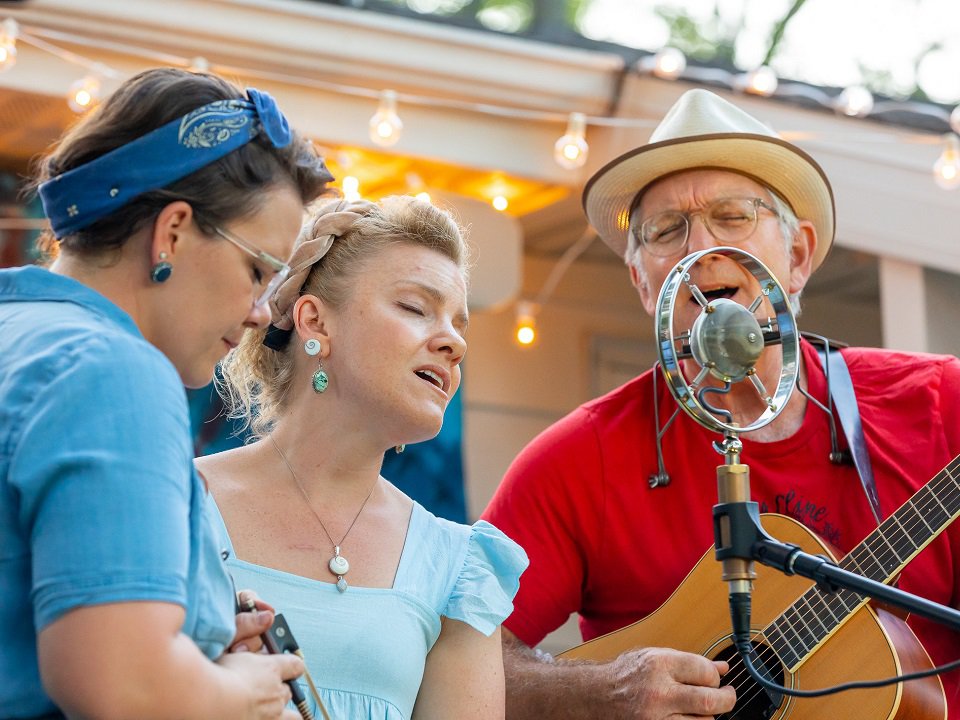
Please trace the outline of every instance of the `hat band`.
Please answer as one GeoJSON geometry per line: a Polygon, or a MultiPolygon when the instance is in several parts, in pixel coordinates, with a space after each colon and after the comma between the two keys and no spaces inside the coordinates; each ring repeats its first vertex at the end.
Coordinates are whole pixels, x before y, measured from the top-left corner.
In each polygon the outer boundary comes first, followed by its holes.
{"type": "Polygon", "coordinates": [[[238,149],[263,132],[275,147],[282,148],[291,143],[292,135],[285,118],[270,95],[251,88],[247,91],[248,99],[219,100],[205,105],[91,161],[52,178],[40,185],[39,192],[44,210],[57,239],[78,231],[117,210],[144,193],[165,187],[238,149]]]}

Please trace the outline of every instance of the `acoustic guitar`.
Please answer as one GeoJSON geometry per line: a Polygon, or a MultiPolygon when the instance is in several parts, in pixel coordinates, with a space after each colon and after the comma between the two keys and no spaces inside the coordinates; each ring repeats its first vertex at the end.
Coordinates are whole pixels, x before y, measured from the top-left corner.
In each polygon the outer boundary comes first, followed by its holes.
{"type": "MultiPolygon", "coordinates": [[[[720,566],[710,548],[662,606],[638,622],[565,651],[558,657],[610,660],[627,651],[643,647],[669,647],[729,662],[731,668],[722,681],[737,688],[736,709],[718,717],[727,720],[815,720],[856,718],[860,720],[945,720],[946,702],[940,679],[936,676],[873,689],[862,689],[816,698],[800,698],[769,694],[748,675],[732,643],[726,583],[720,580],[720,566]]],[[[852,681],[880,679],[933,667],[930,658],[904,620],[851,591],[825,592],[811,581],[757,564],[751,623],[754,646],[769,676],[786,688],[817,689],[852,681]]],[[[958,456],[837,564],[842,568],[887,584],[928,544],[960,514],[960,460],[958,456]]],[[[807,553],[834,556],[828,546],[801,524],[783,515],[763,514],[762,525],[774,538],[799,545],[807,553]]]]}

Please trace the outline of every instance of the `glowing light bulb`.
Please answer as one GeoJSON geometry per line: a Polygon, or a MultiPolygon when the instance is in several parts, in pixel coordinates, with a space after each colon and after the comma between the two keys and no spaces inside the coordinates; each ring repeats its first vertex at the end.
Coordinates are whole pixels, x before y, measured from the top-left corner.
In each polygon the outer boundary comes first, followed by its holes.
{"type": "Polygon", "coordinates": [[[738,83],[745,92],[763,96],[770,96],[776,91],[778,84],[778,79],[774,71],[769,66],[763,65],[745,74],[740,78],[738,83]]]}
{"type": "Polygon", "coordinates": [[[369,137],[375,144],[385,147],[392,146],[399,140],[403,124],[397,113],[397,94],[391,90],[383,90],[380,96],[380,102],[376,112],[369,121],[369,137]]]}
{"type": "Polygon", "coordinates": [[[19,34],[19,27],[16,21],[11,18],[7,18],[0,26],[0,73],[10,69],[16,64],[17,56],[17,49],[16,45],[19,34]]]}
{"type": "Polygon", "coordinates": [[[343,177],[341,185],[343,193],[344,199],[350,202],[354,202],[360,200],[359,185],[359,181],[357,177],[350,175],[348,175],[343,177]]]}
{"type": "Polygon", "coordinates": [[[651,71],[654,75],[663,79],[673,80],[680,76],[686,69],[686,58],[682,51],[678,49],[670,47],[664,47],[653,56],[653,64],[651,71]]]}
{"type": "Polygon", "coordinates": [[[94,75],[88,75],[73,83],[70,87],[68,94],[68,104],[73,111],[79,114],[85,112],[98,103],[101,93],[101,83],[99,78],[94,75]]]}
{"type": "Polygon", "coordinates": [[[586,124],[586,118],[584,114],[576,112],[570,114],[566,133],[557,140],[554,147],[554,159],[562,167],[569,169],[575,169],[583,166],[586,162],[589,149],[584,137],[586,124]]]}
{"type": "Polygon", "coordinates": [[[420,192],[416,193],[415,197],[419,200],[429,203],[433,202],[429,193],[425,191],[420,192]]]}
{"type": "Polygon", "coordinates": [[[507,198],[503,195],[496,195],[491,201],[492,206],[497,210],[502,212],[506,210],[509,204],[507,198]]]}
{"type": "Polygon", "coordinates": [[[951,190],[960,187],[960,139],[956,134],[949,133],[944,136],[944,149],[940,156],[935,163],[933,169],[935,181],[940,188],[951,190]]]}
{"type": "Polygon", "coordinates": [[[188,69],[190,72],[199,73],[205,73],[210,71],[210,63],[204,56],[195,56],[190,62],[188,69]]]}
{"type": "Polygon", "coordinates": [[[872,93],[865,87],[856,85],[845,88],[837,98],[834,106],[837,112],[854,117],[863,117],[867,115],[872,111],[874,104],[874,99],[872,93]]]}
{"type": "Polygon", "coordinates": [[[537,336],[536,321],[535,317],[538,309],[536,305],[530,302],[520,300],[517,304],[515,336],[518,343],[523,347],[530,347],[535,341],[537,336]]]}

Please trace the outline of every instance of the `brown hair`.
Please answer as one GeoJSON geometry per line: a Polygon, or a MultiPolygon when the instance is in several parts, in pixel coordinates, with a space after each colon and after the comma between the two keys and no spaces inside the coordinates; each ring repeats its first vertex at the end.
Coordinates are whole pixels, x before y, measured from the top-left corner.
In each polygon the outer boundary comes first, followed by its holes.
{"type": "MultiPolygon", "coordinates": [[[[285,183],[297,191],[305,204],[323,193],[329,175],[309,143],[298,135],[285,148],[276,148],[261,134],[246,145],[162,189],[146,192],[107,216],[57,242],[49,231],[40,238],[40,249],[49,257],[56,257],[60,248],[86,255],[103,255],[122,246],[128,238],[157,216],[163,207],[176,200],[184,200],[193,207],[198,225],[209,234],[213,228],[252,215],[262,207],[262,190],[285,183]]],[[[101,105],[75,125],[35,164],[33,188],[51,178],[89,162],[203,105],[219,100],[245,98],[244,92],[218,76],[170,68],[145,71],[127,80],[101,105]]]]}
{"type": "MultiPolygon", "coordinates": [[[[328,252],[313,265],[299,293],[314,295],[333,308],[341,308],[349,298],[352,281],[382,249],[395,244],[407,244],[431,249],[452,260],[468,280],[469,250],[460,228],[448,212],[410,196],[390,196],[375,204],[364,204],[362,212],[349,228],[336,237],[328,252]]],[[[227,405],[230,417],[244,420],[244,428],[251,428],[256,438],[271,430],[292,386],[295,353],[303,351],[294,331],[290,341],[282,350],[274,350],[262,345],[266,330],[246,332],[240,345],[221,362],[223,381],[218,383],[218,388],[227,405]]],[[[342,200],[322,204],[307,224],[297,244],[314,239],[325,216],[343,207],[342,200]]]]}

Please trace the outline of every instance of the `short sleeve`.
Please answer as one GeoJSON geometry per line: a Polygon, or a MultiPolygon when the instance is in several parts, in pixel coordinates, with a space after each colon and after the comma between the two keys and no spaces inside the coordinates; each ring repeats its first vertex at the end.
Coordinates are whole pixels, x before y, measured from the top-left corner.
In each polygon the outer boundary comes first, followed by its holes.
{"type": "Polygon", "coordinates": [[[488,636],[509,616],[513,608],[512,601],[519,588],[519,578],[528,565],[528,559],[522,548],[488,522],[480,520],[471,527],[465,558],[443,615],[465,623],[488,636]]]}
{"type": "Polygon", "coordinates": [[[19,495],[19,521],[33,558],[31,582],[35,625],[40,630],[65,612],[79,606],[121,601],[152,600],[186,605],[188,590],[192,452],[185,394],[173,367],[158,351],[143,340],[118,333],[81,333],[46,355],[24,375],[32,379],[33,397],[23,404],[20,433],[11,458],[9,480],[19,495]]]}

